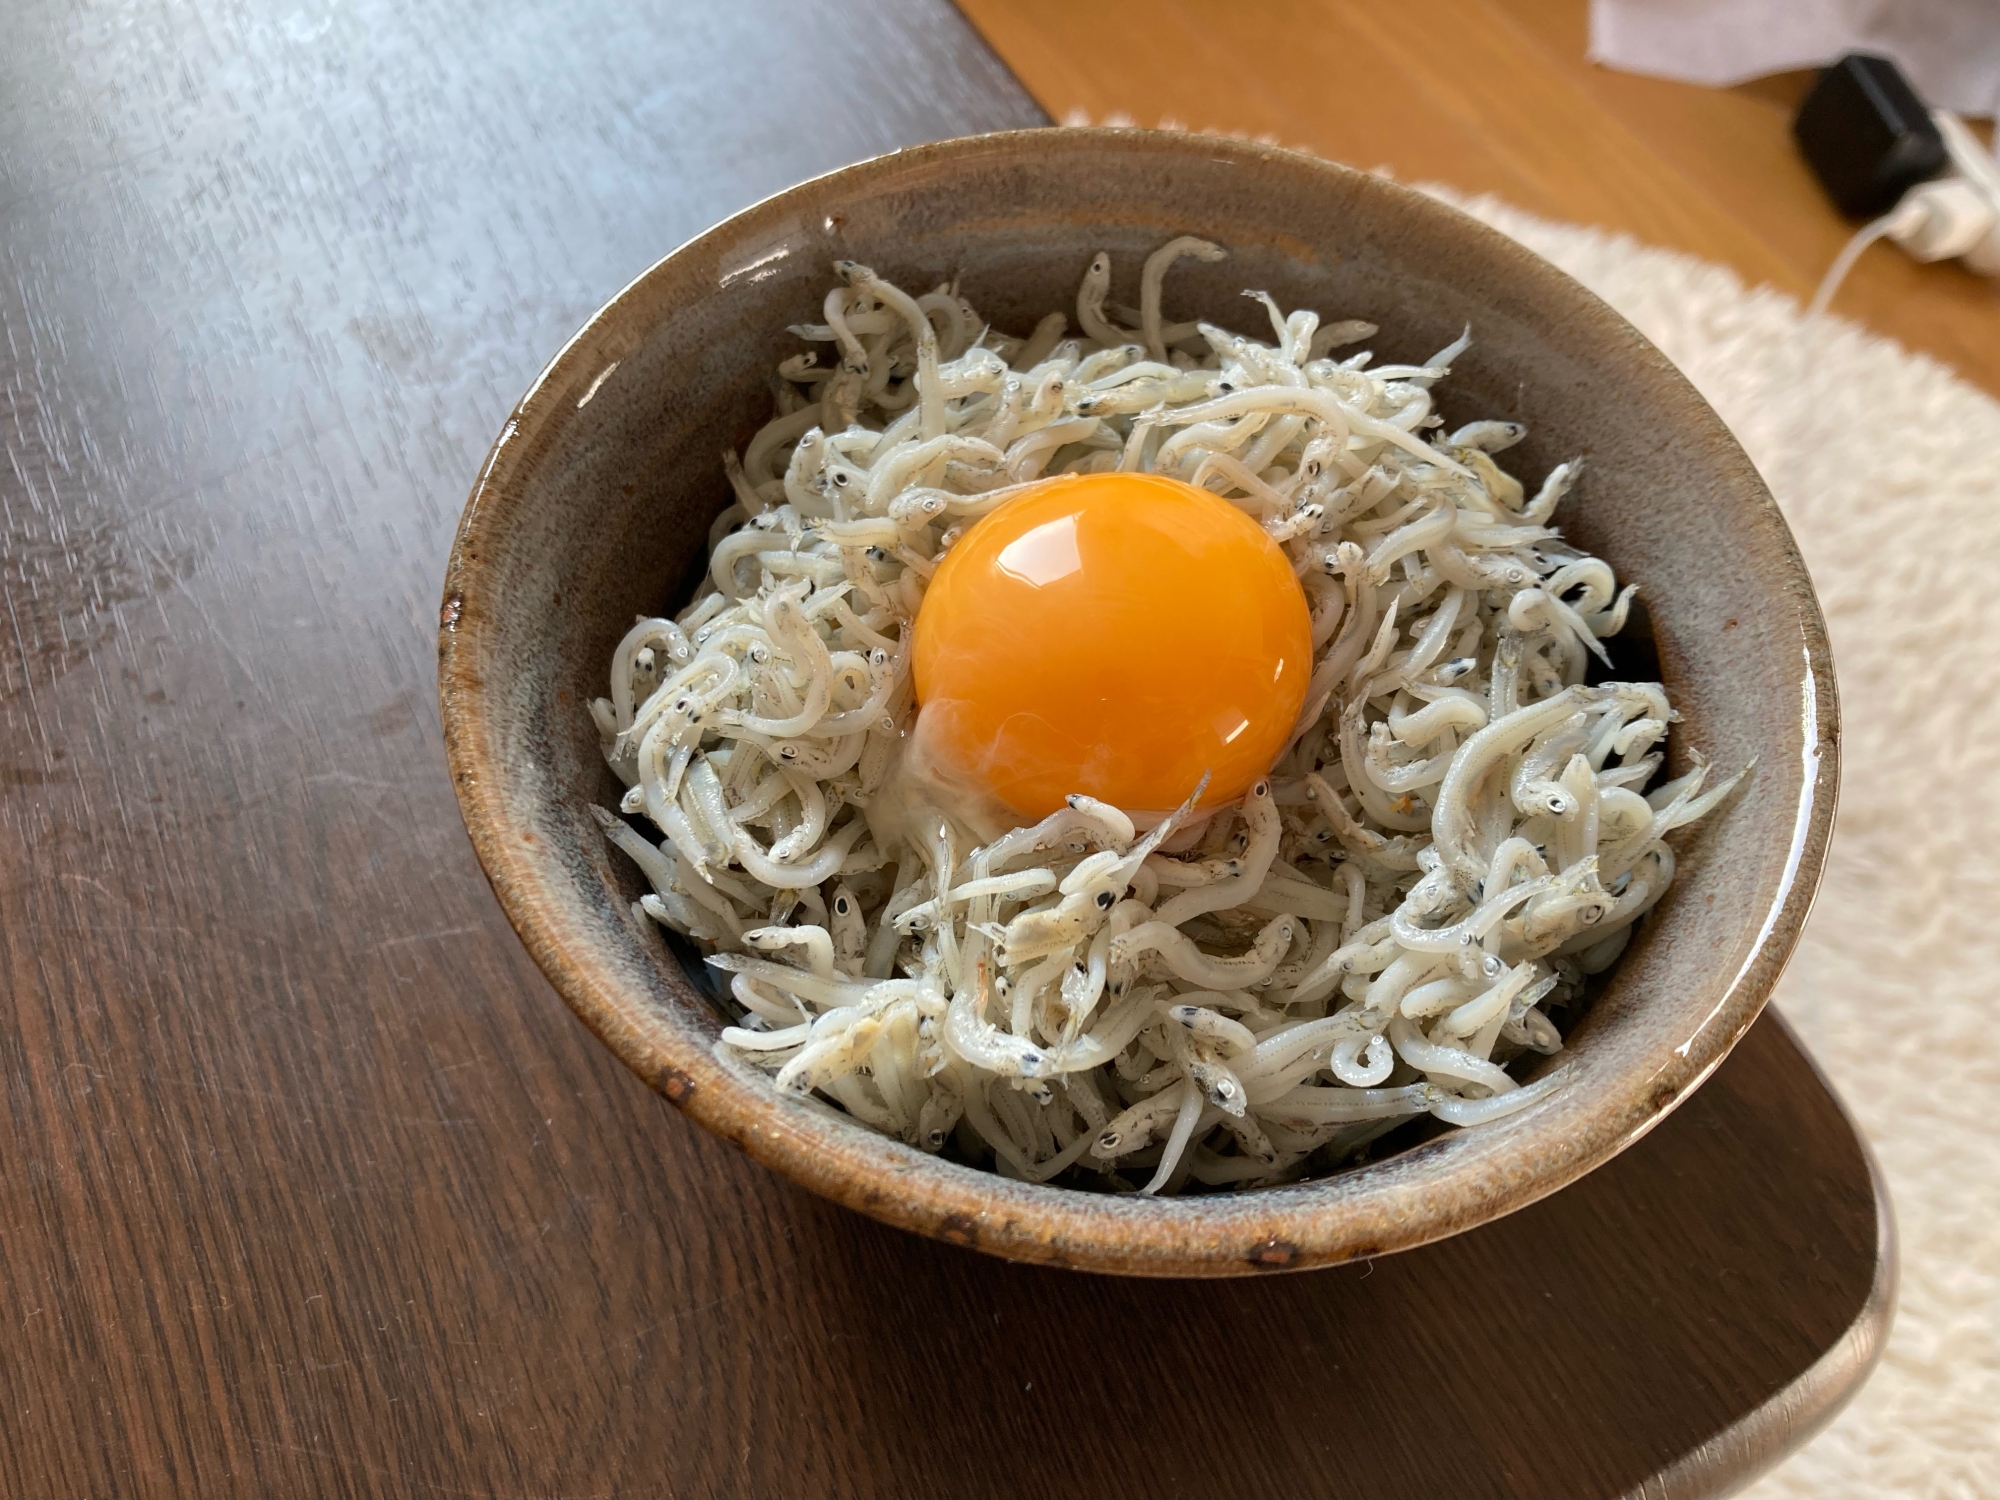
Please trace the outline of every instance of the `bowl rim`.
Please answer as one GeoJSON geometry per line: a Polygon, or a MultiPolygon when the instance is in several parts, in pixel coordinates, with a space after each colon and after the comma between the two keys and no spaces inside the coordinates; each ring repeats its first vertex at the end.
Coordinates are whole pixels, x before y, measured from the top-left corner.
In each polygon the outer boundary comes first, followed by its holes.
{"type": "Polygon", "coordinates": [[[619,290],[547,363],[505,421],[468,495],[447,565],[439,621],[440,703],[447,761],[471,844],[511,924],[564,1002],[632,1071],[697,1121],[798,1185],[896,1226],[1021,1261],[1135,1275],[1213,1277],[1337,1264],[1419,1246],[1524,1207],[1581,1176],[1639,1140],[1715,1069],[1762,1009],[1806,921],[1824,864],[1838,784],[1838,708],[1826,628],[1805,563],[1774,501],[1727,428],[1658,349],[1601,299],[1532,251],[1448,204],[1400,184],[1301,152],[1218,137],[1114,127],[1046,127],[959,137],[872,156],[772,194],[679,245],[619,290]],[[524,502],[520,483],[547,445],[536,437],[576,409],[575,395],[599,372],[647,290],[830,192],[849,193],[978,157],[1105,151],[1165,154],[1187,153],[1319,175],[1330,190],[1385,196],[1397,212],[1478,242],[1480,252],[1571,300],[1593,328],[1706,414],[1745,500],[1745,524],[1763,531],[1780,575],[1769,586],[1793,603],[1804,664],[1806,759],[1786,866],[1768,905],[1742,919],[1758,927],[1751,951],[1702,1024],[1647,1078],[1634,1080],[1582,1130],[1520,1172],[1456,1142],[1480,1132],[1458,1132],[1355,1170],[1275,1190],[1144,1200],[1020,1182],[918,1153],[814,1101],[789,1101],[609,978],[580,933],[565,926],[551,898],[567,879],[503,791],[504,775],[488,737],[482,581],[494,544],[524,502]]]}

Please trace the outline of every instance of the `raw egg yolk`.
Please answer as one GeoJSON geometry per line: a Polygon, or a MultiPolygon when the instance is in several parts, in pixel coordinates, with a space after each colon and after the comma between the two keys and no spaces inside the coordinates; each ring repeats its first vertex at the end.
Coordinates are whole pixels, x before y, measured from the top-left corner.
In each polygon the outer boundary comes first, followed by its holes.
{"type": "Polygon", "coordinates": [[[1054,478],[1006,501],[967,531],[938,564],[914,623],[913,671],[919,712],[918,753],[944,781],[988,794],[1024,818],[1039,818],[1080,792],[1135,812],[1165,812],[1184,802],[1206,771],[1211,777],[1202,806],[1234,800],[1267,771],[1288,740],[1308,687],[1311,641],[1308,605],[1287,557],[1250,515],[1210,492],[1158,475],[1109,473],[1054,478]]]}

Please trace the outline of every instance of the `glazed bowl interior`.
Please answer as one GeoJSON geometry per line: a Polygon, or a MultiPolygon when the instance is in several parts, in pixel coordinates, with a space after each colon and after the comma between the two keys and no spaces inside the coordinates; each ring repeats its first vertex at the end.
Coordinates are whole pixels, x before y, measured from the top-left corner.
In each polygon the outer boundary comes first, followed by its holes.
{"type": "Polygon", "coordinates": [[[1133,131],[1061,130],[972,137],[870,161],[777,195],[674,252],[619,295],[554,360],[505,425],[464,512],[441,612],[441,690],[450,761],[473,844],[511,921],[563,998],[629,1066],[695,1118],[807,1187],[894,1224],[1018,1259],[1136,1274],[1203,1275],[1328,1264],[1416,1245],[1526,1205],[1636,1140],[1715,1066],[1759,1011],[1794,941],[1817,878],[1832,810],[1834,698],[1822,620],[1792,540],[1759,478],[1716,416],[1652,346],[1587,291],[1509,240],[1419,193],[1297,154],[1225,141],[1133,131]],[[1439,391],[1448,424],[1494,416],[1526,422],[1530,436],[1505,461],[1532,488],[1557,461],[1587,455],[1588,476],[1556,517],[1571,537],[1643,586],[1658,671],[1682,716],[1670,745],[1676,775],[1696,748],[1727,769],[1758,761],[1746,791],[1678,841],[1679,876],[1567,1039],[1568,1084],[1529,1110],[1332,1176],[1281,1188],[1158,1200],[1024,1184],[924,1154],[819,1103],[778,1098],[760,1074],[716,1054],[720,1015],[633,906],[641,877],[602,837],[590,809],[619,799],[585,706],[605,689],[611,649],[635,616],[677,609],[703,568],[709,524],[730,498],[718,455],[743,444],[771,412],[770,371],[800,346],[786,325],[816,319],[837,258],[855,258],[912,289],[951,280],[996,327],[1025,333],[1049,309],[1072,309],[1081,272],[1099,249],[1114,255],[1113,302],[1136,303],[1139,262],[1165,239],[1188,232],[1225,244],[1227,261],[1180,264],[1168,282],[1167,311],[1269,336],[1244,288],[1268,289],[1282,305],[1376,322],[1378,359],[1417,362],[1471,326],[1475,341],[1439,391]]]}

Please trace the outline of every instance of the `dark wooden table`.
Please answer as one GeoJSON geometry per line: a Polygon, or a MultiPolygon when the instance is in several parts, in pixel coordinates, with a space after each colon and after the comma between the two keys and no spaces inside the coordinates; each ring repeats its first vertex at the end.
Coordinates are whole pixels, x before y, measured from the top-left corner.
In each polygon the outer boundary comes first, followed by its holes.
{"type": "Polygon", "coordinates": [[[763,0],[700,4],[19,2],[0,47],[0,884],[0,1496],[314,1496],[1586,1496],[1711,1494],[1799,1440],[1865,1373],[1887,1319],[1888,1230],[1863,1147],[1788,1032],[1767,1018],[1702,1092],[1628,1155],[1540,1207],[1424,1252],[1310,1276],[1216,1285],[1120,1283],[1013,1267],[886,1230],[787,1188],[675,1116],[568,1017],[511,937],[469,853],[442,764],[432,678],[438,580],[458,505],[491,436],[538,366],[607,295],[684,236],[788,181],[903,142],[1038,120],[1034,106],[942,0],[822,9],[763,0]]]}

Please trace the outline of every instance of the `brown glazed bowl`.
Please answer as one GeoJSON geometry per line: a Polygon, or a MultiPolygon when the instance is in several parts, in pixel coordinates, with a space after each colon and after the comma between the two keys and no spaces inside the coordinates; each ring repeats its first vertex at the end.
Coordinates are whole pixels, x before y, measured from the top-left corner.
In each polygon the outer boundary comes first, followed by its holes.
{"type": "Polygon", "coordinates": [[[1821,871],[1836,787],[1836,704],[1824,624],[1798,551],[1765,486],[1719,418],[1654,347],[1589,291],[1502,235],[1415,191],[1296,153],[1192,135],[1054,128],[953,140],[874,159],[779,193],[677,249],[620,293],[551,362],[505,424],[466,505],[444,588],[439,671],[448,757],[471,840],[509,919],[560,995],[627,1066],[697,1121],[801,1185],[891,1224],[1017,1260],[1135,1275],[1208,1276],[1327,1265],[1420,1245],[1519,1209],[1629,1146],[1709,1074],[1758,1014],[1795,942],[1821,871]],[[786,325],[816,319],[835,258],[857,258],[907,287],[953,278],[994,326],[1025,331],[1047,310],[1067,308],[1094,252],[1114,254],[1114,300],[1134,305],[1141,258],[1167,238],[1192,232],[1227,245],[1227,261],[1175,269],[1168,305],[1253,331],[1263,313],[1239,291],[1266,288],[1284,305],[1379,322],[1378,358],[1419,361],[1471,324],[1476,341],[1440,392],[1449,419],[1518,418],[1532,434],[1507,460],[1533,486],[1558,460],[1588,454],[1589,474],[1558,517],[1570,534],[1644,589],[1660,673],[1680,713],[1674,759],[1698,747],[1726,769],[1757,760],[1749,788],[1683,838],[1678,878],[1567,1041],[1573,1081],[1531,1110],[1320,1180],[1274,1189],[1161,1200],[1024,1184],[929,1156],[815,1102],[780,1099],[758,1073],[716,1055],[719,1018],[650,924],[631,915],[641,876],[607,845],[589,810],[621,792],[602,762],[586,703],[605,691],[612,648],[636,614],[676,609],[702,564],[708,526],[729,497],[718,456],[769,416],[768,373],[799,346],[786,325]]]}

